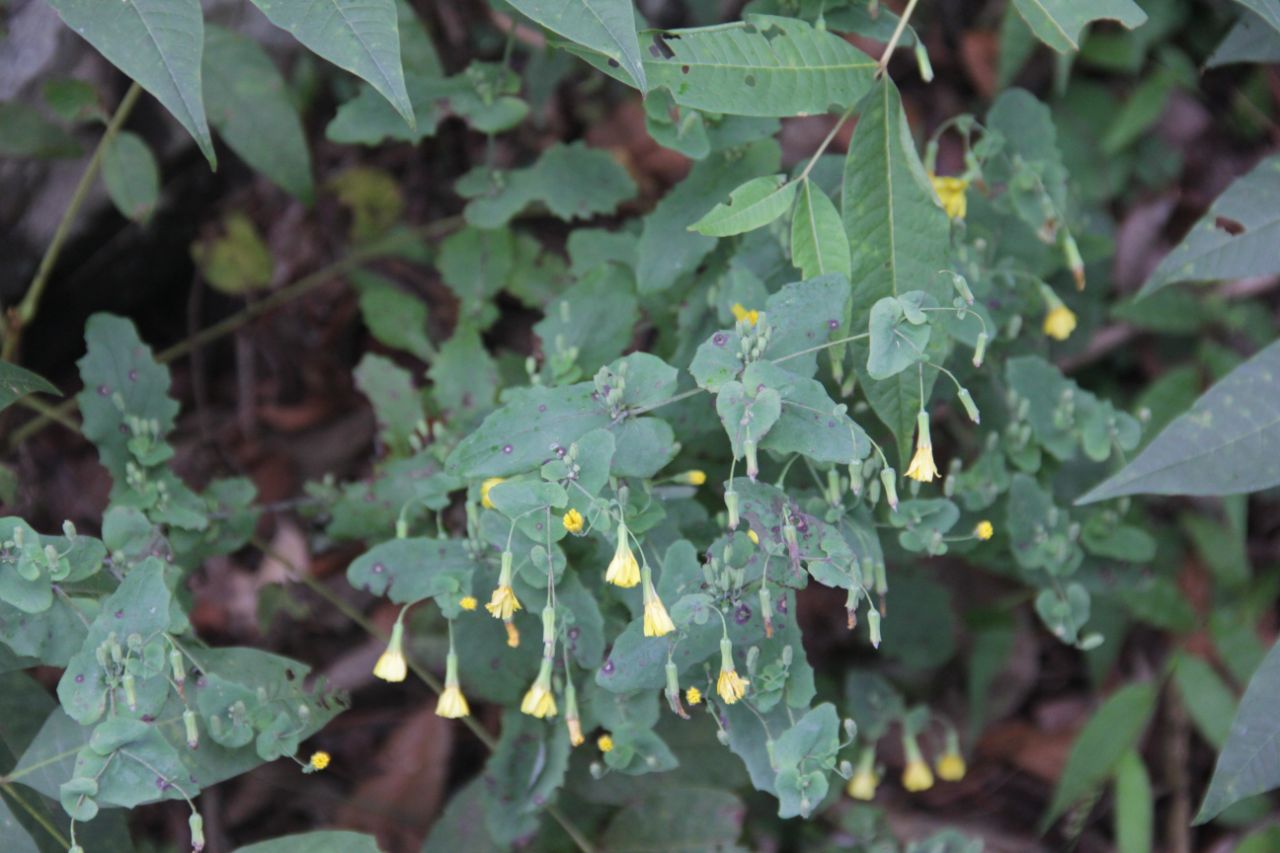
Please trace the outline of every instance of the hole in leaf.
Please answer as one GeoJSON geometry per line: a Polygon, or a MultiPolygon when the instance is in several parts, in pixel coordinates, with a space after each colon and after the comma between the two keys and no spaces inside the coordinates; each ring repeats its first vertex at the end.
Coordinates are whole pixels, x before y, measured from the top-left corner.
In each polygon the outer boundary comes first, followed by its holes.
{"type": "Polygon", "coordinates": [[[1228,217],[1222,216],[1216,216],[1214,223],[1215,227],[1225,231],[1232,236],[1238,236],[1246,232],[1246,227],[1238,221],[1228,217]]]}
{"type": "Polygon", "coordinates": [[[669,60],[674,58],[674,52],[664,41],[665,36],[654,36],[650,51],[652,55],[658,58],[669,60]]]}
{"type": "Polygon", "coordinates": [[[747,74],[744,81],[747,86],[754,88],[756,85],[756,79],[753,75],[747,74]]]}

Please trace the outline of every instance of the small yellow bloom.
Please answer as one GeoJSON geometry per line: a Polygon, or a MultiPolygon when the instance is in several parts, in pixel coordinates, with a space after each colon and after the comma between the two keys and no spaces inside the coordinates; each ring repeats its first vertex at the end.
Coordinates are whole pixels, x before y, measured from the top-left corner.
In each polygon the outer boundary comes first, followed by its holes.
{"type": "Polygon", "coordinates": [[[376,663],[372,673],[378,678],[390,682],[403,682],[407,676],[407,664],[403,652],[403,626],[398,620],[393,627],[388,646],[376,663]]]}
{"type": "Polygon", "coordinates": [[[749,528],[747,531],[747,535],[754,545],[759,545],[759,536],[754,530],[749,528]]]}
{"type": "Polygon", "coordinates": [[[325,751],[317,751],[312,754],[306,767],[312,771],[321,771],[327,768],[331,762],[331,757],[329,753],[325,751]]]}
{"type": "Polygon", "coordinates": [[[934,783],[934,777],[928,765],[920,758],[909,761],[904,770],[902,778],[902,783],[905,789],[910,792],[922,792],[932,787],[934,783]]]}
{"type": "Polygon", "coordinates": [[[473,596],[468,595],[462,598],[459,602],[460,608],[465,611],[474,611],[478,605],[477,599],[473,596]]]}
{"type": "Polygon", "coordinates": [[[974,534],[979,540],[984,541],[990,540],[994,534],[994,527],[991,521],[984,519],[977,524],[974,530],[974,534]]]}
{"type": "Polygon", "coordinates": [[[579,717],[575,716],[570,716],[566,718],[566,723],[568,730],[572,747],[576,747],[584,743],[585,739],[583,734],[579,717]]]}
{"type": "Polygon", "coordinates": [[[562,520],[564,527],[569,533],[576,534],[580,534],[584,527],[584,519],[581,513],[577,510],[571,508],[563,515],[562,520]]]}
{"type": "Polygon", "coordinates": [[[506,478],[496,477],[485,479],[481,485],[481,500],[483,508],[494,509],[495,507],[490,498],[490,493],[493,487],[503,482],[506,478]]]}
{"type": "Polygon", "coordinates": [[[645,637],[661,637],[675,630],[675,626],[655,589],[652,581],[651,570],[647,564],[642,571],[644,612],[643,616],[643,629],[645,637]]]}
{"type": "Polygon", "coordinates": [[[470,712],[467,700],[457,685],[449,685],[440,696],[438,700],[435,713],[442,718],[455,719],[469,716],[470,712]]]}
{"type": "Polygon", "coordinates": [[[702,695],[700,690],[695,686],[690,686],[685,693],[685,699],[691,706],[700,704],[702,700],[702,695]]]}
{"type": "Polygon", "coordinates": [[[612,752],[614,744],[612,737],[607,733],[599,736],[596,743],[599,750],[604,753],[612,752]]]}
{"type": "Polygon", "coordinates": [[[705,471],[694,469],[676,475],[673,479],[676,483],[687,485],[698,486],[704,485],[708,479],[705,471]]]}
{"type": "Polygon", "coordinates": [[[967,210],[966,190],[969,182],[965,178],[931,176],[931,182],[949,219],[965,219],[967,210]]]}
{"type": "Polygon", "coordinates": [[[872,768],[858,770],[851,778],[846,788],[847,793],[853,798],[864,801],[873,801],[880,780],[872,768]]]}
{"type": "Polygon", "coordinates": [[[512,621],[507,620],[503,622],[507,635],[507,645],[511,648],[517,648],[520,644],[520,636],[519,631],[512,621]]]}
{"type": "Polygon", "coordinates": [[[1077,317],[1069,308],[1061,303],[1050,308],[1044,319],[1043,330],[1046,335],[1058,341],[1063,341],[1070,337],[1077,325],[1077,317]]]}
{"type": "Polygon", "coordinates": [[[539,675],[533,684],[526,693],[521,704],[521,712],[539,718],[545,718],[555,716],[557,712],[557,708],[554,695],[551,689],[550,668],[550,661],[544,659],[539,675]]]}
{"type": "Polygon", "coordinates": [[[937,775],[941,780],[952,782],[961,780],[966,775],[966,764],[962,756],[957,752],[948,751],[938,758],[935,765],[937,775]]]}
{"type": "Polygon", "coordinates": [[[507,585],[501,585],[494,589],[490,601],[485,605],[485,609],[496,618],[509,620],[515,612],[521,609],[521,605],[511,586],[507,585]]]}
{"type": "Polygon", "coordinates": [[[629,546],[627,529],[624,522],[619,524],[618,541],[614,556],[607,569],[605,578],[607,582],[612,583],[623,588],[631,588],[639,584],[641,579],[639,565],[629,546]]]}
{"type": "Polygon", "coordinates": [[[921,411],[918,416],[917,423],[917,439],[916,450],[905,475],[908,478],[923,482],[930,482],[940,475],[933,457],[928,417],[927,413],[921,411]]]}
{"type": "Polygon", "coordinates": [[[732,647],[728,637],[723,637],[720,644],[722,660],[716,689],[721,698],[728,704],[734,704],[745,696],[746,689],[750,682],[737,674],[732,657],[732,647]]]}
{"type": "Polygon", "coordinates": [[[731,311],[737,322],[746,321],[749,325],[754,326],[758,323],[759,317],[759,311],[754,309],[750,310],[747,309],[739,303],[734,303],[731,307],[731,311]]]}

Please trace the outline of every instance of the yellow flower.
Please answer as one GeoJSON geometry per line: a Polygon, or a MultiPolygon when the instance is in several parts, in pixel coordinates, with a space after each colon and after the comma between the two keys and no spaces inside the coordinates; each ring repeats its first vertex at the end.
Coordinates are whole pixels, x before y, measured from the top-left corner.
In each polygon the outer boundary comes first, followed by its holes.
{"type": "Polygon", "coordinates": [[[700,486],[705,484],[707,480],[707,476],[705,472],[697,469],[693,469],[676,475],[672,480],[676,483],[695,486],[700,486]]]}
{"type": "Polygon", "coordinates": [[[846,788],[847,793],[853,798],[864,801],[873,800],[880,780],[872,768],[859,768],[851,778],[846,788]]]}
{"type": "Polygon", "coordinates": [[[984,519],[977,524],[974,530],[974,534],[979,540],[986,541],[991,539],[994,534],[994,527],[991,521],[984,519]]]}
{"type": "Polygon", "coordinates": [[[521,609],[521,605],[516,596],[511,586],[507,585],[497,586],[493,592],[490,600],[485,606],[486,610],[496,618],[500,618],[505,620],[510,619],[515,612],[521,609]]]}
{"type": "Polygon", "coordinates": [[[465,611],[474,611],[478,605],[477,599],[473,596],[468,595],[462,598],[459,602],[460,608],[465,611]]]}
{"type": "Polygon", "coordinates": [[[623,588],[631,588],[639,584],[641,579],[639,565],[630,549],[628,539],[628,532],[624,521],[619,526],[617,547],[614,555],[607,569],[605,578],[607,582],[612,583],[623,588]]]}
{"type": "Polygon", "coordinates": [[[329,753],[325,751],[317,751],[312,754],[306,767],[311,771],[321,771],[327,768],[331,762],[331,757],[329,753]]]}
{"type": "Polygon", "coordinates": [[[758,323],[759,315],[759,310],[749,310],[739,303],[734,303],[731,307],[731,311],[737,322],[746,321],[749,325],[754,326],[758,323]]]}
{"type": "Polygon", "coordinates": [[[653,585],[650,568],[647,564],[642,571],[644,612],[643,617],[643,629],[645,637],[661,637],[675,630],[674,624],[653,585]]]}
{"type": "Polygon", "coordinates": [[[503,622],[507,635],[507,645],[511,648],[517,648],[520,643],[520,635],[518,629],[509,619],[503,622]]]}
{"type": "Polygon", "coordinates": [[[1043,330],[1046,335],[1058,341],[1063,341],[1070,337],[1077,325],[1077,316],[1062,303],[1051,307],[1044,319],[1043,330]]]}
{"type": "Polygon", "coordinates": [[[695,686],[690,686],[685,693],[685,699],[691,706],[700,704],[702,700],[702,695],[700,690],[695,686]]]}
{"type": "Polygon", "coordinates": [[[962,756],[957,752],[948,751],[938,758],[935,765],[937,775],[941,780],[952,782],[961,780],[966,775],[966,764],[962,756]]]}
{"type": "Polygon", "coordinates": [[[551,689],[551,662],[544,658],[538,677],[523,698],[521,705],[521,712],[539,718],[545,718],[555,716],[557,712],[557,708],[554,695],[551,689]]]}
{"type": "Polygon", "coordinates": [[[564,527],[569,533],[578,534],[582,532],[584,525],[584,519],[581,513],[577,510],[571,508],[563,515],[562,520],[564,527]]]}
{"type": "Polygon", "coordinates": [[[964,219],[967,211],[966,190],[969,183],[966,179],[958,177],[948,177],[930,176],[931,182],[949,219],[964,219]]]}
{"type": "Polygon", "coordinates": [[[599,750],[604,753],[612,752],[614,744],[612,737],[607,733],[599,736],[596,743],[599,750]]]}
{"type": "Polygon", "coordinates": [[[720,644],[722,659],[721,668],[717,681],[716,691],[727,704],[734,704],[745,696],[746,689],[750,682],[738,675],[734,666],[732,655],[732,647],[728,637],[723,637],[720,644]]]}
{"type": "Polygon", "coordinates": [[[932,787],[934,783],[933,775],[928,765],[919,757],[908,762],[903,772],[902,783],[905,789],[910,792],[922,792],[932,787]]]}
{"type": "Polygon", "coordinates": [[[403,652],[403,625],[398,619],[393,627],[390,639],[386,649],[379,658],[373,670],[373,674],[378,678],[390,682],[403,682],[407,676],[407,664],[403,652]]]}
{"type": "Polygon", "coordinates": [[[495,507],[490,498],[490,493],[493,487],[503,482],[506,478],[496,477],[485,479],[481,485],[481,498],[482,506],[488,509],[494,509],[495,507]]]}
{"type": "Polygon", "coordinates": [[[916,450],[905,475],[908,478],[923,482],[930,482],[939,475],[937,467],[933,457],[928,415],[922,410],[917,417],[917,439],[916,450]]]}
{"type": "Polygon", "coordinates": [[[445,718],[454,719],[469,716],[470,712],[467,700],[457,685],[448,686],[439,697],[436,708],[436,715],[445,718]]]}
{"type": "Polygon", "coordinates": [[[566,718],[566,723],[569,733],[571,746],[576,747],[584,743],[584,738],[579,717],[575,716],[570,716],[566,718]]]}
{"type": "Polygon", "coordinates": [[[754,545],[759,545],[759,536],[754,530],[749,528],[747,531],[747,535],[754,545]]]}

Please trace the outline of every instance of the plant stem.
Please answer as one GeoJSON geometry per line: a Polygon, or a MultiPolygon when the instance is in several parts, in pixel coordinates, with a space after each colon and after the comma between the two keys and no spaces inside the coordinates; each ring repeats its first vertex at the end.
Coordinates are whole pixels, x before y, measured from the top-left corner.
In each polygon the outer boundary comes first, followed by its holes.
{"type": "Polygon", "coordinates": [[[115,137],[132,110],[142,91],[135,81],[127,91],[109,122],[82,175],[66,208],[27,292],[17,307],[9,312],[7,329],[0,358],[7,361],[13,360],[20,342],[23,329],[33,321],[37,314],[40,301],[77,215],[94,183],[107,147],[115,137]]]}
{"type": "Polygon", "coordinates": [[[6,794],[25,811],[59,844],[64,847],[69,847],[70,843],[54,824],[50,821],[48,816],[38,810],[17,793],[12,784],[5,782],[0,785],[0,789],[6,794]]]}
{"type": "Polygon", "coordinates": [[[877,64],[876,78],[884,74],[891,56],[899,41],[917,4],[918,0],[910,0],[900,18],[897,25],[886,48],[877,64]]]}
{"type": "Polygon", "coordinates": [[[854,114],[854,108],[850,107],[838,120],[811,156],[806,166],[794,182],[799,183],[803,182],[811,172],[821,156],[829,146],[843,125],[854,114]]]}

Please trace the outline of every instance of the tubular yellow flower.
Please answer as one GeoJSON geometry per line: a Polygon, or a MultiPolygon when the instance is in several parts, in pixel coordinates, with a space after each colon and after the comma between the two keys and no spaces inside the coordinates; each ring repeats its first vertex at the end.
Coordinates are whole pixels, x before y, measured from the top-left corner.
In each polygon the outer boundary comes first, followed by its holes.
{"type": "Polygon", "coordinates": [[[754,326],[758,323],[759,315],[759,310],[747,309],[739,303],[736,303],[731,306],[731,311],[736,320],[740,322],[745,321],[750,325],[754,326]]]}
{"type": "Polygon", "coordinates": [[[556,716],[557,708],[554,695],[551,689],[551,661],[544,657],[538,677],[523,698],[521,705],[521,712],[538,718],[546,718],[556,716]]]}
{"type": "Polygon", "coordinates": [[[373,670],[373,674],[378,678],[390,682],[403,682],[407,676],[407,664],[403,652],[403,626],[399,618],[393,627],[387,648],[379,658],[373,670]]]}
{"type": "Polygon", "coordinates": [[[577,510],[571,508],[563,515],[562,520],[564,527],[569,533],[576,534],[580,534],[584,527],[584,519],[581,513],[577,510]]]}
{"type": "Polygon", "coordinates": [[[847,792],[852,798],[864,801],[870,801],[874,799],[879,782],[879,777],[871,769],[865,771],[859,770],[852,776],[846,788],[847,792]]]}
{"type": "Polygon", "coordinates": [[[979,540],[986,541],[991,539],[994,534],[994,527],[992,521],[983,519],[975,527],[974,534],[979,540]]]}
{"type": "Polygon", "coordinates": [[[964,778],[967,768],[963,758],[958,752],[946,752],[937,759],[935,766],[937,776],[942,780],[950,782],[959,781],[964,778]]]}
{"type": "Polygon", "coordinates": [[[908,478],[923,482],[930,482],[940,475],[933,457],[928,414],[922,410],[917,417],[917,439],[916,450],[905,475],[908,478]]]}
{"type": "Polygon", "coordinates": [[[446,672],[445,689],[438,699],[435,713],[442,718],[455,719],[469,716],[470,712],[468,703],[460,688],[457,673],[457,655],[450,651],[446,658],[446,672]]]}
{"type": "Polygon", "coordinates": [[[934,783],[933,773],[923,758],[914,735],[904,734],[903,739],[904,752],[907,758],[907,763],[903,771],[902,780],[903,787],[910,792],[922,792],[932,787],[934,783]]]}
{"type": "Polygon", "coordinates": [[[941,177],[930,175],[931,182],[949,219],[965,219],[967,210],[966,190],[969,182],[965,179],[960,177],[941,177]]]}
{"type": "Polygon", "coordinates": [[[483,507],[489,509],[494,509],[495,507],[490,498],[490,493],[493,487],[503,482],[506,478],[494,477],[483,481],[481,485],[481,502],[483,507]]]}
{"type": "Polygon", "coordinates": [[[642,570],[643,584],[643,601],[644,605],[643,622],[644,637],[661,637],[675,630],[674,624],[653,585],[650,567],[646,564],[642,570]]]}
{"type": "Polygon", "coordinates": [[[673,476],[673,481],[680,484],[696,486],[700,486],[705,484],[707,480],[707,476],[705,472],[697,469],[693,469],[673,476]]]}
{"type": "Polygon", "coordinates": [[[720,643],[722,661],[716,688],[718,695],[728,704],[734,704],[745,696],[746,689],[750,682],[738,675],[734,666],[732,655],[732,646],[728,638],[724,636],[720,643]]]}
{"type": "Polygon", "coordinates": [[[611,583],[623,588],[631,588],[639,584],[641,579],[639,565],[629,546],[627,529],[624,521],[619,524],[618,541],[615,553],[607,569],[605,578],[607,582],[611,583]]]}
{"type": "Polygon", "coordinates": [[[329,753],[325,751],[317,751],[312,754],[306,767],[310,771],[321,771],[327,768],[331,762],[331,757],[329,753]]]}
{"type": "Polygon", "coordinates": [[[507,635],[507,645],[511,648],[517,648],[520,644],[520,632],[510,619],[504,621],[504,625],[507,635]]]}
{"type": "Polygon", "coordinates": [[[1058,341],[1063,341],[1070,337],[1077,325],[1077,316],[1063,304],[1059,304],[1051,307],[1044,319],[1043,328],[1044,334],[1058,341]]]}
{"type": "Polygon", "coordinates": [[[490,601],[485,605],[486,610],[494,617],[509,621],[514,613],[522,607],[512,588],[512,567],[513,557],[510,551],[503,551],[501,559],[501,569],[497,587],[493,591],[490,601]]]}
{"type": "Polygon", "coordinates": [[[685,692],[685,699],[691,706],[700,704],[702,700],[702,692],[695,686],[690,686],[685,692]]]}
{"type": "Polygon", "coordinates": [[[614,747],[612,736],[606,733],[599,736],[596,743],[599,750],[604,753],[607,753],[612,751],[614,747]]]}
{"type": "Polygon", "coordinates": [[[459,602],[460,608],[465,611],[474,611],[478,605],[477,599],[473,596],[468,595],[462,598],[459,602]]]}

